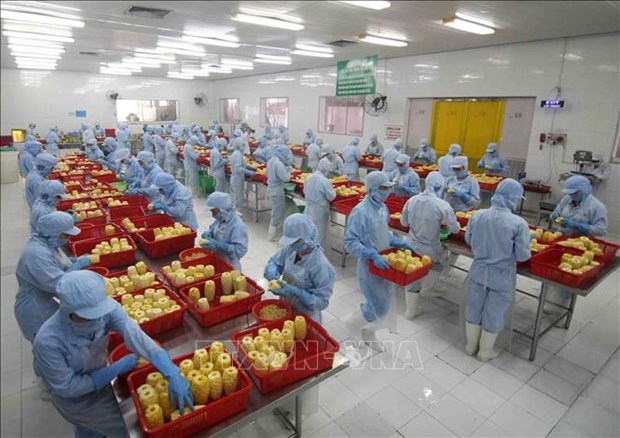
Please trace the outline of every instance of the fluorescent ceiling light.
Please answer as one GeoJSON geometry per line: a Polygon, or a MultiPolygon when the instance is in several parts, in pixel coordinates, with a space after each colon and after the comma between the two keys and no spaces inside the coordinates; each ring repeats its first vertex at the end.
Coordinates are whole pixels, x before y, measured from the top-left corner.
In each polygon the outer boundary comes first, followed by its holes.
{"type": "Polygon", "coordinates": [[[23,58],[16,58],[15,61],[18,64],[23,64],[44,65],[55,65],[57,64],[57,60],[47,59],[47,60],[23,58]]]}
{"type": "Polygon", "coordinates": [[[9,31],[36,33],[69,37],[73,36],[70,28],[62,27],[53,27],[47,26],[43,27],[34,25],[32,24],[16,22],[8,21],[10,22],[4,22],[3,29],[9,31]]]}
{"type": "Polygon", "coordinates": [[[198,37],[209,38],[231,42],[238,42],[239,38],[233,35],[229,35],[203,30],[198,31],[198,30],[189,29],[185,29],[183,33],[186,35],[198,37]]]}
{"type": "Polygon", "coordinates": [[[367,43],[378,45],[388,46],[395,47],[404,47],[408,46],[408,42],[388,38],[373,36],[365,34],[359,36],[360,40],[367,43]]]}
{"type": "Polygon", "coordinates": [[[310,51],[304,50],[295,50],[291,52],[291,53],[295,55],[304,56],[316,57],[325,58],[333,58],[334,54],[319,52],[310,51]]]}
{"type": "Polygon", "coordinates": [[[236,66],[248,67],[252,67],[253,63],[250,61],[237,59],[229,58],[222,58],[221,60],[221,64],[224,65],[231,66],[229,67],[234,68],[236,66]]]}
{"type": "Polygon", "coordinates": [[[341,3],[350,4],[356,6],[362,7],[375,10],[382,10],[390,7],[391,3],[388,1],[341,1],[341,3]]]}
{"type": "Polygon", "coordinates": [[[17,67],[20,69],[26,69],[45,70],[56,70],[56,67],[54,66],[45,66],[25,65],[18,65],[17,67]]]}
{"type": "Polygon", "coordinates": [[[233,21],[235,21],[253,24],[273,27],[281,29],[291,30],[298,31],[304,29],[304,26],[301,24],[294,23],[277,18],[265,17],[261,16],[244,14],[241,13],[231,17],[233,21]]]}
{"type": "Polygon", "coordinates": [[[126,63],[132,64],[133,63],[143,65],[160,65],[161,61],[156,59],[150,58],[142,58],[128,57],[124,57],[121,62],[126,63]]]}
{"type": "Polygon", "coordinates": [[[203,51],[203,47],[192,44],[188,44],[181,41],[172,41],[159,39],[157,44],[158,48],[160,47],[173,48],[191,51],[192,50],[199,51],[203,51]]]}
{"type": "Polygon", "coordinates": [[[11,51],[15,52],[26,53],[38,53],[47,54],[45,53],[54,54],[65,53],[65,50],[61,48],[39,47],[33,46],[29,46],[13,45],[11,44],[7,46],[11,51]]]}
{"type": "Polygon", "coordinates": [[[27,12],[28,13],[41,14],[72,20],[81,20],[81,17],[76,15],[59,12],[43,8],[40,6],[47,6],[47,3],[40,3],[42,4],[35,7],[30,7],[18,4],[18,2],[2,2],[1,9],[4,11],[10,10],[11,11],[27,12]]]}
{"type": "Polygon", "coordinates": [[[63,36],[47,35],[40,34],[20,32],[8,31],[4,31],[1,33],[5,36],[18,38],[38,40],[54,42],[72,43],[76,41],[72,38],[63,36]]]}
{"type": "Polygon", "coordinates": [[[303,50],[319,52],[327,53],[331,53],[334,51],[330,48],[326,47],[321,47],[304,44],[296,44],[296,49],[303,50]]]}
{"type": "Polygon", "coordinates": [[[461,13],[456,11],[455,16],[458,18],[471,22],[485,26],[493,28],[495,27],[495,24],[489,21],[482,19],[466,14],[461,13]]]}
{"type": "MultiPolygon", "coordinates": [[[[14,11],[2,10],[1,17],[4,19],[11,19],[41,24],[83,28],[85,25],[84,21],[73,20],[62,18],[54,17],[47,15],[42,15],[19,12],[14,11]]],[[[3,7],[4,3],[2,3],[3,7]]]]}
{"type": "Polygon", "coordinates": [[[47,2],[35,1],[21,1],[20,3],[27,5],[31,5],[38,6],[46,8],[55,8],[73,11],[79,12],[82,10],[77,8],[60,5],[55,4],[47,2]]]}
{"type": "Polygon", "coordinates": [[[60,54],[47,54],[33,53],[11,52],[11,55],[17,58],[19,57],[23,58],[36,59],[61,59],[61,58],[60,54]]]}
{"type": "Polygon", "coordinates": [[[141,65],[135,65],[123,63],[107,63],[107,67],[102,67],[105,68],[112,69],[129,70],[139,72],[141,71],[142,67],[141,65]]]}
{"type": "Polygon", "coordinates": [[[196,43],[208,45],[218,46],[232,48],[236,48],[240,47],[240,44],[236,42],[227,41],[211,38],[200,37],[188,35],[184,35],[182,38],[183,40],[196,43]]]}
{"type": "Polygon", "coordinates": [[[191,80],[195,78],[193,76],[180,73],[176,72],[168,72],[167,77],[169,78],[182,79],[191,80]]]}
{"type": "Polygon", "coordinates": [[[165,47],[158,46],[157,50],[161,53],[166,53],[182,55],[190,56],[201,57],[205,56],[207,54],[203,51],[193,51],[173,48],[165,47]]]}
{"type": "Polygon", "coordinates": [[[46,47],[58,49],[62,49],[64,48],[63,44],[59,43],[43,41],[28,39],[9,37],[8,40],[8,44],[12,45],[23,46],[46,47]]]}
{"type": "Polygon", "coordinates": [[[128,70],[120,69],[115,69],[102,67],[100,70],[100,73],[105,74],[121,75],[125,75],[128,76],[132,74],[132,71],[128,70]]]}
{"type": "Polygon", "coordinates": [[[256,58],[272,60],[283,61],[291,61],[291,57],[287,56],[272,55],[256,53],[256,58]]]}
{"type": "Polygon", "coordinates": [[[248,66],[232,65],[228,65],[224,64],[224,66],[230,68],[230,69],[241,70],[254,70],[254,67],[252,66],[248,66]]]}
{"type": "Polygon", "coordinates": [[[42,58],[35,55],[16,55],[15,57],[15,61],[33,61],[50,62],[60,60],[61,58],[62,57],[58,56],[42,58]]]}
{"type": "Polygon", "coordinates": [[[182,69],[182,74],[188,76],[193,77],[209,77],[210,73],[210,71],[206,69],[182,69]]]}
{"type": "Polygon", "coordinates": [[[449,18],[443,20],[443,24],[449,27],[459,30],[480,35],[489,35],[495,33],[495,29],[487,26],[455,17],[456,18],[449,18]]]}
{"type": "Polygon", "coordinates": [[[254,59],[255,64],[256,63],[274,64],[283,65],[289,65],[293,62],[289,61],[276,60],[270,59],[265,59],[258,58],[254,59]]]}

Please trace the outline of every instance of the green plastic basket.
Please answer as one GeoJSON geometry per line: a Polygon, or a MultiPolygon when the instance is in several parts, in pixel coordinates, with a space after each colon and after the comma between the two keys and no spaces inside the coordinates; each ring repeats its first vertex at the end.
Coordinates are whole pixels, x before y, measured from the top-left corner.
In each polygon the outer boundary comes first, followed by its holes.
{"type": "Polygon", "coordinates": [[[305,207],[307,206],[303,205],[299,205],[297,206],[299,213],[304,213],[305,211],[305,207]]]}
{"type": "Polygon", "coordinates": [[[215,181],[213,177],[205,172],[199,172],[199,184],[201,191],[207,193],[211,193],[215,191],[215,181]]]}
{"type": "Polygon", "coordinates": [[[109,184],[112,187],[123,193],[127,190],[128,186],[129,185],[125,182],[113,182],[109,184]]]}
{"type": "Polygon", "coordinates": [[[288,183],[284,183],[284,190],[287,192],[292,192],[295,190],[296,186],[296,184],[295,183],[287,182],[288,183]]]}
{"type": "Polygon", "coordinates": [[[445,228],[440,228],[440,241],[444,241],[447,240],[451,233],[449,229],[445,228]]]}

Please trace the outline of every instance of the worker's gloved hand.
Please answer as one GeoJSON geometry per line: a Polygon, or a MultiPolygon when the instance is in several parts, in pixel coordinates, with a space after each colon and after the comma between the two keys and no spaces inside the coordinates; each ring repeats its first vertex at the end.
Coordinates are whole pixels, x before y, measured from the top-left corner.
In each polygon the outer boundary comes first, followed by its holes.
{"type": "Polygon", "coordinates": [[[212,239],[211,239],[203,245],[203,247],[210,250],[214,250],[223,252],[227,252],[228,248],[229,245],[225,242],[212,239]]]}
{"type": "Polygon", "coordinates": [[[280,276],[280,272],[275,264],[268,264],[265,270],[265,271],[264,275],[267,280],[271,280],[276,279],[280,276]]]}
{"type": "Polygon", "coordinates": [[[126,194],[131,195],[138,195],[140,189],[136,187],[131,186],[127,189],[126,194]]]}
{"type": "Polygon", "coordinates": [[[454,190],[454,195],[464,202],[466,202],[470,199],[470,195],[464,190],[458,187],[457,186],[454,190]]]}
{"type": "Polygon", "coordinates": [[[246,169],[245,170],[245,176],[248,177],[252,177],[254,176],[256,172],[254,170],[246,169]]]}
{"type": "Polygon", "coordinates": [[[95,390],[98,391],[103,388],[119,375],[127,373],[136,367],[138,363],[138,356],[134,354],[128,354],[113,364],[98,369],[90,373],[90,375],[93,380],[95,386],[95,390]]]}
{"type": "Polygon", "coordinates": [[[277,290],[270,290],[273,294],[283,297],[295,297],[300,295],[301,290],[298,288],[280,280],[276,280],[279,285],[280,285],[281,289],[277,290]]]}
{"type": "Polygon", "coordinates": [[[168,380],[168,392],[169,400],[173,406],[177,406],[181,414],[184,414],[184,407],[188,405],[193,412],[193,400],[188,381],[182,376],[177,366],[173,363],[168,354],[165,350],[161,349],[152,355],[150,360],[154,367],[158,369],[168,380]]]}
{"type": "Polygon", "coordinates": [[[589,234],[591,229],[591,225],[583,222],[578,221],[568,218],[564,218],[562,224],[562,226],[575,229],[581,233],[585,235],[589,234]]]}
{"type": "Polygon", "coordinates": [[[371,256],[371,260],[372,260],[376,267],[382,270],[386,270],[389,269],[389,265],[387,261],[377,252],[375,250],[375,253],[371,256]]]}
{"type": "Polygon", "coordinates": [[[490,169],[492,169],[492,165],[488,164],[483,167],[486,169],[492,170],[490,169]]]}
{"type": "Polygon", "coordinates": [[[204,231],[201,236],[202,239],[211,239],[213,236],[212,232],[208,230],[206,231],[204,231]]]}
{"type": "Polygon", "coordinates": [[[89,257],[86,255],[80,257],[68,268],[66,272],[70,272],[83,269],[89,267],[91,264],[89,257]]]}
{"type": "Polygon", "coordinates": [[[166,208],[166,205],[161,201],[156,201],[154,202],[153,203],[153,209],[156,210],[161,210],[165,212],[166,208]]]}
{"type": "Polygon", "coordinates": [[[370,260],[373,256],[374,254],[378,254],[378,253],[374,248],[370,248],[366,247],[362,250],[361,254],[361,258],[364,260],[370,260]]]}

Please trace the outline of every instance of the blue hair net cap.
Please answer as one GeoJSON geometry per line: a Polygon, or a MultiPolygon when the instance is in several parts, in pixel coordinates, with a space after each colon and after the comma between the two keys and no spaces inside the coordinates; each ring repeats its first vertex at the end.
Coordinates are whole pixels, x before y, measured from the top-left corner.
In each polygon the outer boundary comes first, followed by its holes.
{"type": "Polygon", "coordinates": [[[242,135],[242,133],[241,129],[238,129],[238,128],[234,130],[233,135],[233,136],[238,137],[242,135]]]}
{"type": "Polygon", "coordinates": [[[437,171],[433,171],[428,174],[425,180],[426,189],[435,191],[436,192],[438,188],[442,188],[445,187],[445,179],[441,173],[437,171]]]}
{"type": "Polygon", "coordinates": [[[218,149],[222,149],[226,147],[228,143],[227,142],[225,138],[218,138],[216,144],[218,148],[218,149]]]}
{"type": "Polygon", "coordinates": [[[375,191],[379,189],[379,187],[392,187],[393,183],[387,174],[381,171],[375,171],[368,174],[365,179],[365,184],[367,192],[375,191]]]}
{"type": "Polygon", "coordinates": [[[453,159],[453,160],[450,167],[453,168],[457,168],[464,167],[466,170],[468,167],[468,158],[465,156],[458,156],[453,159]]]}
{"type": "Polygon", "coordinates": [[[163,129],[159,126],[158,126],[156,127],[155,128],[155,133],[161,135],[163,133],[163,129]]]}
{"type": "Polygon", "coordinates": [[[113,311],[117,305],[115,301],[107,296],[104,278],[100,275],[92,271],[85,270],[70,272],[64,275],[57,284],[56,291],[60,300],[60,307],[67,312],[74,313],[80,317],[90,320],[98,319],[113,311]]]}
{"type": "Polygon", "coordinates": [[[175,185],[176,181],[175,177],[173,175],[166,173],[159,173],[155,178],[153,182],[156,187],[161,188],[167,188],[175,185]]]}
{"type": "Polygon", "coordinates": [[[32,140],[28,140],[24,145],[24,149],[33,154],[37,154],[42,149],[42,145],[40,142],[32,140]]]}
{"type": "Polygon", "coordinates": [[[562,191],[566,194],[573,194],[579,191],[583,191],[586,195],[591,193],[591,185],[590,181],[586,177],[579,175],[574,175],[565,180],[562,191]]]}
{"type": "Polygon", "coordinates": [[[148,151],[140,151],[137,156],[137,160],[145,162],[147,163],[154,162],[155,158],[154,154],[152,152],[148,151]]]}
{"type": "Polygon", "coordinates": [[[179,132],[175,131],[171,133],[170,136],[171,139],[176,140],[178,139],[180,135],[179,132]]]}
{"type": "Polygon", "coordinates": [[[228,193],[220,192],[216,191],[210,195],[207,199],[206,204],[206,210],[218,209],[223,210],[228,210],[233,208],[232,199],[228,193]]]}
{"type": "Polygon", "coordinates": [[[321,156],[324,157],[330,154],[333,154],[334,152],[334,148],[331,146],[327,144],[325,145],[323,145],[321,151],[321,156]]]}
{"type": "Polygon", "coordinates": [[[358,137],[354,137],[351,141],[350,144],[355,145],[355,146],[359,145],[360,139],[358,137]]]}
{"type": "Polygon", "coordinates": [[[216,135],[215,130],[209,130],[208,134],[212,137],[216,135]]]}
{"type": "Polygon", "coordinates": [[[63,233],[74,236],[80,234],[81,229],[75,226],[73,217],[69,213],[56,211],[42,216],[37,220],[36,227],[37,233],[46,236],[57,236],[63,233]]]}
{"type": "Polygon", "coordinates": [[[420,141],[420,145],[423,146],[429,146],[430,144],[429,139],[427,138],[422,138],[420,141]]]}
{"type": "Polygon", "coordinates": [[[404,154],[399,154],[395,161],[396,163],[400,164],[404,164],[409,165],[410,161],[410,157],[408,155],[404,154]]]}
{"type": "Polygon", "coordinates": [[[498,146],[497,145],[496,143],[489,143],[486,150],[487,153],[491,153],[497,151],[498,146]]]}
{"type": "Polygon", "coordinates": [[[194,135],[189,138],[187,142],[188,143],[192,146],[197,145],[199,140],[197,136],[194,135]]]}
{"type": "Polygon", "coordinates": [[[46,168],[52,168],[56,166],[57,162],[56,158],[52,155],[48,153],[39,153],[35,159],[35,166],[42,166],[46,168]]]}
{"type": "Polygon", "coordinates": [[[39,196],[45,199],[49,199],[58,196],[64,196],[66,193],[66,189],[64,185],[60,181],[56,180],[45,180],[42,184],[39,190],[39,196]]]}
{"type": "Polygon", "coordinates": [[[394,142],[393,147],[397,149],[401,149],[403,147],[403,143],[402,139],[399,138],[394,142]]]}
{"type": "Polygon", "coordinates": [[[316,244],[318,233],[315,225],[309,215],[298,213],[288,216],[284,223],[284,234],[279,243],[284,246],[288,246],[294,243],[299,239],[303,239],[310,242],[312,244],[316,244]]]}
{"type": "Polygon", "coordinates": [[[451,144],[449,148],[448,153],[452,155],[460,155],[462,150],[461,146],[458,144],[451,144]]]}
{"type": "Polygon", "coordinates": [[[237,138],[233,140],[233,147],[237,150],[242,150],[245,144],[243,139],[241,138],[237,138]]]}
{"type": "Polygon", "coordinates": [[[373,141],[377,141],[378,137],[377,138],[377,134],[373,134],[370,136],[370,140],[373,141]]]}
{"type": "Polygon", "coordinates": [[[326,176],[330,171],[331,169],[331,162],[326,158],[322,158],[318,163],[317,168],[316,170],[326,176]]]}
{"type": "Polygon", "coordinates": [[[108,158],[109,161],[117,162],[125,159],[129,158],[131,154],[129,150],[130,149],[122,148],[124,149],[117,150],[111,153],[108,158]]]}
{"type": "Polygon", "coordinates": [[[524,194],[524,189],[522,185],[517,181],[511,178],[506,178],[498,184],[497,188],[495,193],[510,198],[522,198],[524,194]]]}
{"type": "Polygon", "coordinates": [[[323,143],[323,139],[320,137],[316,137],[315,140],[315,144],[319,145],[320,147],[323,143]]]}

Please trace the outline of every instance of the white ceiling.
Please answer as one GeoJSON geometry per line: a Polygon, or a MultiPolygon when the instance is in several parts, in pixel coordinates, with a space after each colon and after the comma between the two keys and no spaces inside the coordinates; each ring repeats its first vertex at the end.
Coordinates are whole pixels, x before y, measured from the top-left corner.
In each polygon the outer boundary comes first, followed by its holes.
{"type": "MultiPolygon", "coordinates": [[[[357,35],[368,31],[400,35],[409,42],[408,48],[393,48],[362,43],[341,48],[333,46],[335,58],[325,59],[292,55],[293,65],[255,64],[254,71],[234,70],[232,74],[210,74],[213,80],[334,65],[339,61],[377,54],[381,58],[408,56],[519,42],[620,31],[620,1],[391,1],[391,8],[375,11],[334,1],[62,1],[51,3],[80,9],[69,13],[80,15],[87,26],[73,31],[75,42],[66,45],[66,50],[58,64],[58,70],[98,72],[101,62],[120,62],[122,57],[131,56],[135,47],[155,49],[159,35],[180,38],[184,29],[191,28],[215,34],[225,34],[237,36],[242,47],[234,49],[203,45],[207,54],[206,61],[217,63],[221,55],[252,59],[257,52],[279,54],[295,47],[296,43],[321,45],[341,39],[356,40],[357,35]],[[247,9],[281,14],[298,19],[306,27],[301,31],[284,30],[232,21],[231,16],[247,9]],[[494,23],[497,30],[494,35],[480,36],[448,28],[440,23],[442,19],[454,16],[455,12],[476,16],[494,23]],[[145,18],[124,14],[133,5],[173,10],[163,19],[145,18]],[[97,56],[78,54],[82,51],[97,52],[97,56]]],[[[146,69],[135,75],[164,77],[169,70],[179,70],[181,65],[200,64],[201,58],[176,55],[177,65],[165,65],[158,69],[146,69]]],[[[7,38],[2,35],[0,65],[4,68],[15,68],[15,63],[7,48],[7,38]]],[[[35,4],[40,2],[15,2],[35,4]]]]}

